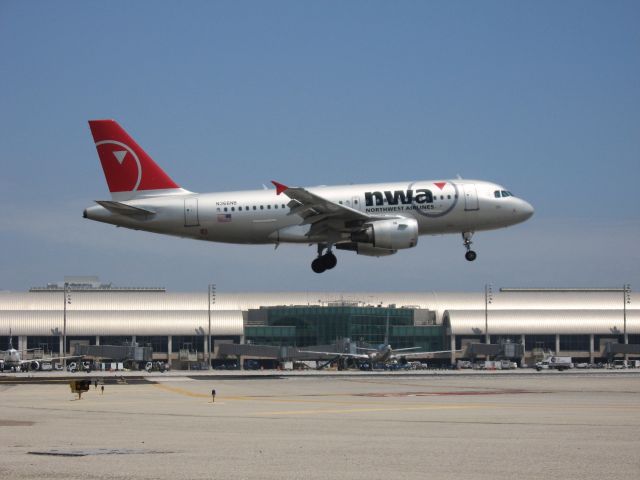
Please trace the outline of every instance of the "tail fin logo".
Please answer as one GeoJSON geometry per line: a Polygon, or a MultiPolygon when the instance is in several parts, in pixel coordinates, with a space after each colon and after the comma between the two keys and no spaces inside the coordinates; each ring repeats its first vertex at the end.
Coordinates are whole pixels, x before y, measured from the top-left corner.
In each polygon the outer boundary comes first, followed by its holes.
{"type": "Polygon", "coordinates": [[[142,166],[139,158],[131,147],[121,142],[114,140],[103,140],[95,144],[101,159],[112,164],[114,168],[108,169],[113,171],[116,167],[119,173],[117,176],[111,176],[108,179],[109,186],[111,191],[137,191],[140,185],[142,178],[142,166]]]}
{"type": "Polygon", "coordinates": [[[124,193],[120,197],[127,196],[131,197],[139,195],[143,192],[163,190],[180,190],[180,188],[153,160],[121,126],[115,120],[90,120],[89,125],[110,192],[114,194],[124,193]]]}

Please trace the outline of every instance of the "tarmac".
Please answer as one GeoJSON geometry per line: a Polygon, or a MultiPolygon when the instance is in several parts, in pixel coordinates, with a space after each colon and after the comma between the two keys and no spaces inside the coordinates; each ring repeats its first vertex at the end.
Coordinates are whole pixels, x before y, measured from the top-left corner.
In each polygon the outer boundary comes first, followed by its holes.
{"type": "Polygon", "coordinates": [[[106,378],[104,393],[93,387],[79,399],[70,390],[67,376],[55,374],[0,376],[0,444],[0,475],[12,479],[325,479],[499,479],[640,479],[640,372],[590,371],[586,372],[480,372],[472,374],[419,372],[411,375],[367,373],[284,374],[280,372],[218,374],[178,372],[145,376],[91,373],[91,380],[106,378]],[[216,391],[215,403],[210,393],[216,391]]]}

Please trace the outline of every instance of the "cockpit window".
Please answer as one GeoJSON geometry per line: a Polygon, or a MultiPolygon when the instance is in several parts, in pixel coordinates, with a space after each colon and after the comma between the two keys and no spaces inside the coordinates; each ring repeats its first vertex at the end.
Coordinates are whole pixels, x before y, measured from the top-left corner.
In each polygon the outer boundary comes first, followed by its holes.
{"type": "Polygon", "coordinates": [[[495,198],[504,198],[513,196],[513,195],[510,191],[502,190],[495,190],[494,193],[495,198]]]}

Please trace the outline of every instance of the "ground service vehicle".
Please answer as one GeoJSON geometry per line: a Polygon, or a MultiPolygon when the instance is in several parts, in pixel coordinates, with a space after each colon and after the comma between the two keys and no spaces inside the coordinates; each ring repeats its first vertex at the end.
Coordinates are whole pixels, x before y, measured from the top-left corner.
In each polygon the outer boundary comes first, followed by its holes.
{"type": "Polygon", "coordinates": [[[544,369],[556,369],[560,371],[567,370],[573,367],[572,358],[564,356],[551,356],[546,358],[542,361],[536,363],[536,370],[540,371],[544,369]]]}

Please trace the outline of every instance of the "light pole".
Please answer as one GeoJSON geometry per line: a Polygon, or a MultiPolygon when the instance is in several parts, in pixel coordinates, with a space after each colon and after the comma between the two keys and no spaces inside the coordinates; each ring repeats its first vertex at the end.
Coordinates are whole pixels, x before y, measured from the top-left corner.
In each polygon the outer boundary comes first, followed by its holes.
{"type": "Polygon", "coordinates": [[[492,303],[493,298],[492,285],[490,284],[485,284],[485,339],[485,343],[488,344],[490,343],[490,338],[488,328],[488,305],[492,303]]]}
{"type": "MultiPolygon", "coordinates": [[[[627,321],[626,309],[627,305],[631,303],[631,285],[626,283],[623,287],[623,304],[624,338],[624,343],[628,345],[627,321]]],[[[625,355],[625,359],[628,357],[625,355]]]]}
{"type": "Polygon", "coordinates": [[[208,284],[208,321],[207,350],[207,369],[210,370],[211,368],[211,309],[212,305],[215,305],[216,295],[216,284],[208,284]]]}
{"type": "Polygon", "coordinates": [[[63,323],[63,330],[62,334],[63,338],[63,347],[61,352],[63,363],[63,371],[66,371],[66,336],[67,314],[67,305],[71,304],[70,287],[68,283],[69,282],[65,282],[63,291],[64,295],[63,323]]]}

